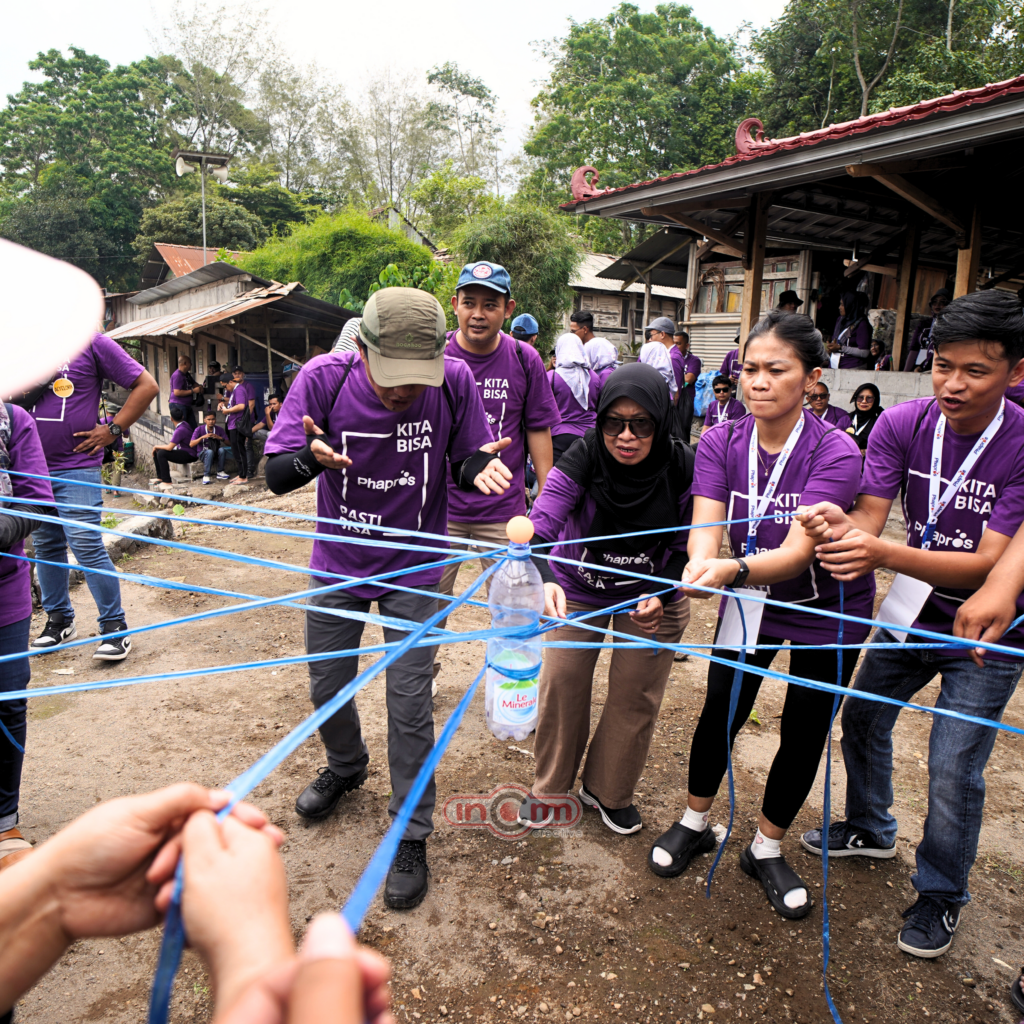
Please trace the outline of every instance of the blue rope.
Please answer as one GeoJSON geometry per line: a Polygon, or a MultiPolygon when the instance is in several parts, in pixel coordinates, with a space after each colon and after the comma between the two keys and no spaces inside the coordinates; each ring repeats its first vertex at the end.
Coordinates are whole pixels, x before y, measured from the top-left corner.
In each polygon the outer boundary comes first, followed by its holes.
{"type": "MultiPolygon", "coordinates": [[[[483,571],[470,587],[448,607],[437,611],[423,622],[400,643],[349,683],[246,770],[225,787],[230,797],[228,805],[218,813],[219,820],[229,814],[233,807],[259,784],[325,722],[376,676],[403,655],[437,623],[472,595],[507,560],[502,558],[483,571]]],[[[179,913],[169,913],[165,927],[158,967],[151,992],[149,1024],[167,1024],[174,980],[185,944],[185,935],[179,913]]],[[[184,878],[182,865],[179,860],[172,903],[180,904],[184,878]]]]}

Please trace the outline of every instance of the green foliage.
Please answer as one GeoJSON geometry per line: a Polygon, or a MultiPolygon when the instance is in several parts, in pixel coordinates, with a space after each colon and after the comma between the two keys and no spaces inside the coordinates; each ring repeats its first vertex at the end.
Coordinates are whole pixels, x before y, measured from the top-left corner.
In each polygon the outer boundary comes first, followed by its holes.
{"type": "Polygon", "coordinates": [[[636,5],[622,2],[609,16],[580,23],[572,22],[568,36],[556,43],[551,78],[533,102],[538,115],[525,149],[540,160],[529,184],[536,196],[564,202],[573,169],[591,163],[601,170],[601,187],[618,186],[723,159],[733,152],[734,127],[747,111],[749,86],[740,80],[741,66],[732,41],[722,40],[693,17],[689,7],[674,3],[661,4],[651,13],[642,13],[636,5]]]}
{"type": "Polygon", "coordinates": [[[233,185],[217,188],[216,193],[220,199],[236,203],[258,217],[269,233],[276,234],[286,234],[297,224],[305,223],[309,218],[322,211],[322,206],[306,193],[297,193],[285,188],[277,181],[278,173],[272,169],[261,168],[256,171],[248,170],[233,174],[233,185]]]}
{"type": "Polygon", "coordinates": [[[452,137],[456,144],[460,173],[476,176],[493,165],[496,155],[496,140],[502,126],[497,123],[495,113],[497,98],[482,80],[465,73],[452,61],[435,67],[427,74],[428,84],[435,86],[442,98],[428,107],[431,121],[452,137]]]}
{"type": "Polygon", "coordinates": [[[55,49],[39,55],[28,67],[43,74],[43,82],[27,82],[0,112],[0,166],[7,191],[21,195],[18,202],[5,204],[0,232],[50,254],[75,261],[108,287],[122,287],[134,274],[130,242],[136,233],[145,203],[174,180],[169,153],[174,142],[167,125],[175,105],[166,62],[153,57],[113,69],[106,60],[73,47],[66,57],[55,49]]]}
{"type": "Polygon", "coordinates": [[[411,198],[418,207],[423,210],[429,222],[425,228],[435,243],[446,243],[456,229],[471,217],[492,207],[497,201],[488,191],[487,181],[477,175],[459,176],[450,158],[443,165],[421,181],[412,191],[411,198]]]}
{"type": "Polygon", "coordinates": [[[559,330],[562,315],[571,307],[573,295],[568,283],[582,260],[582,243],[572,230],[572,222],[545,206],[519,199],[497,204],[495,209],[471,220],[456,235],[452,244],[464,262],[486,260],[504,265],[512,278],[512,297],[516,300],[518,313],[527,312],[536,317],[540,326],[540,341],[548,344],[559,330]]]}
{"type": "MultiPolygon", "coordinates": [[[[169,200],[146,211],[142,217],[139,233],[133,243],[140,262],[145,260],[155,242],[202,246],[202,206],[200,194],[192,193],[169,200]]],[[[260,219],[241,206],[208,194],[206,200],[207,246],[248,252],[266,240],[267,233],[260,219]]]]}
{"type": "Polygon", "coordinates": [[[429,250],[409,240],[402,234],[370,221],[364,214],[349,212],[320,216],[311,223],[298,226],[286,238],[275,238],[237,261],[243,268],[259,276],[284,282],[300,280],[313,296],[338,303],[345,288],[350,302],[356,297],[369,295],[382,270],[392,263],[398,271],[412,274],[418,267],[428,271],[434,261],[429,250]]]}

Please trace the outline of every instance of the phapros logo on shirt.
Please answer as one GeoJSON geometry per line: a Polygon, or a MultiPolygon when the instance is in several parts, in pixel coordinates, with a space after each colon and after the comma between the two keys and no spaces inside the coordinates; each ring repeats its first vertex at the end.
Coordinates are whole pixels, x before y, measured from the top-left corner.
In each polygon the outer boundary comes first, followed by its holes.
{"type": "Polygon", "coordinates": [[[376,480],[366,477],[357,477],[357,484],[372,490],[387,491],[397,486],[414,486],[416,483],[416,478],[407,471],[403,471],[399,478],[387,480],[376,480]]]}

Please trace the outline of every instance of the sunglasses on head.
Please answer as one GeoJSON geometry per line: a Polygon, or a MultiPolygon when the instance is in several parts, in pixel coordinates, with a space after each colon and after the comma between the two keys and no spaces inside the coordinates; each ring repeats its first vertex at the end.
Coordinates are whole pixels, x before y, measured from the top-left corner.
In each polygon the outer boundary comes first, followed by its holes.
{"type": "Polygon", "coordinates": [[[617,437],[628,427],[631,433],[638,438],[647,438],[653,435],[655,428],[654,422],[647,418],[625,419],[613,416],[607,416],[601,419],[601,430],[606,436],[617,437]]]}
{"type": "Polygon", "coordinates": [[[727,387],[716,387],[713,389],[715,394],[727,394],[731,392],[731,389],[727,387]]]}

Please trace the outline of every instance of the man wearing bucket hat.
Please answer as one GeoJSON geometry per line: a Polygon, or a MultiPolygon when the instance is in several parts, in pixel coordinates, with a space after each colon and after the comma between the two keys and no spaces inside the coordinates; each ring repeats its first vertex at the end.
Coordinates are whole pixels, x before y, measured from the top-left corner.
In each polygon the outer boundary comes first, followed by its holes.
{"type": "MultiPolygon", "coordinates": [[[[441,541],[405,536],[393,547],[377,527],[444,535],[446,531],[448,471],[458,487],[500,500],[513,476],[496,455],[509,441],[493,441],[476,383],[464,362],[445,358],[445,314],[430,293],[410,288],[385,288],[372,295],[364,310],[357,338],[358,351],[331,353],[311,359],[296,376],[267,445],[267,487],[279,495],[317,478],[317,535],[382,541],[377,545],[314,540],[310,566],[313,590],[349,577],[363,578],[409,568],[396,582],[418,594],[372,583],[308,597],[306,646],[310,655],[358,647],[364,622],[316,610],[320,608],[366,613],[375,600],[382,615],[421,623],[436,612],[441,541]]],[[[389,813],[396,816],[434,742],[431,693],[433,649],[416,646],[387,668],[388,745],[391,791],[389,813]]],[[[305,818],[320,819],[332,813],[342,796],[364,784],[369,758],[354,700],[350,701],[320,728],[328,764],[297,798],[296,811],[305,818]]],[[[385,884],[385,903],[395,909],[418,906],[428,890],[425,839],[431,832],[436,789],[432,779],[412,816],[385,884]]],[[[357,657],[310,662],[310,699],[321,707],[357,675],[357,657]]],[[[385,627],[386,641],[401,641],[407,634],[385,627]]]]}
{"type": "MultiPolygon", "coordinates": [[[[480,261],[464,265],[451,301],[460,328],[449,333],[446,356],[466,363],[475,381],[495,440],[509,438],[509,445],[503,459],[513,476],[510,488],[498,500],[459,487],[453,476],[449,483],[448,535],[472,549],[471,540],[504,544],[508,519],[526,513],[525,459],[529,453],[541,490],[553,461],[551,434],[560,422],[559,411],[545,377],[543,362],[536,349],[503,332],[500,327],[515,309],[509,273],[499,264],[480,261]]],[[[447,566],[440,583],[440,594],[453,594],[459,566],[447,566]]]]}

